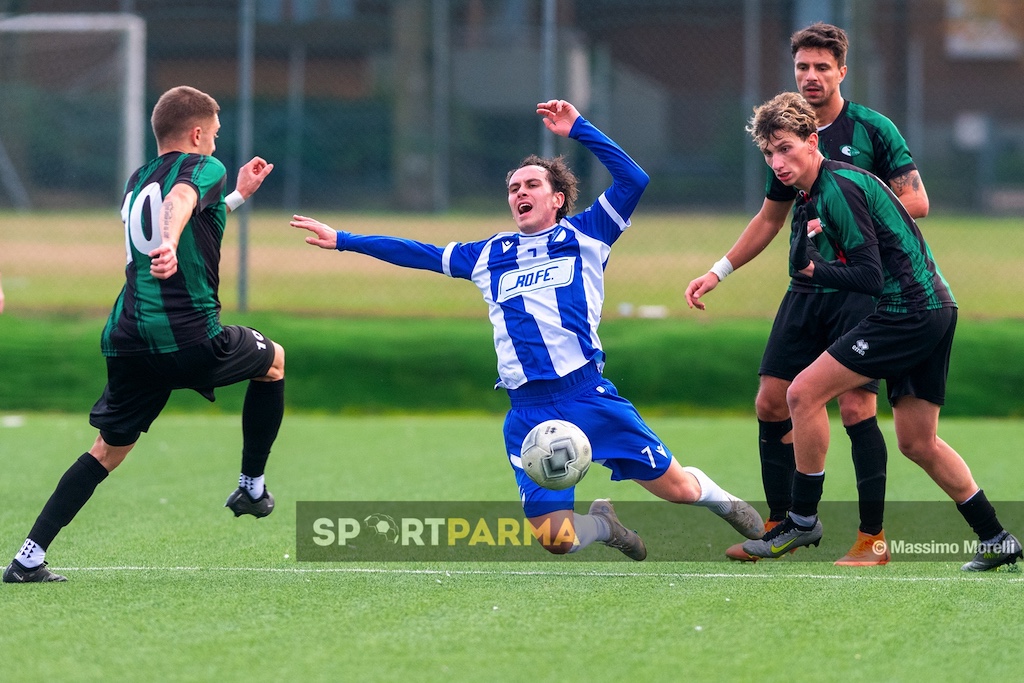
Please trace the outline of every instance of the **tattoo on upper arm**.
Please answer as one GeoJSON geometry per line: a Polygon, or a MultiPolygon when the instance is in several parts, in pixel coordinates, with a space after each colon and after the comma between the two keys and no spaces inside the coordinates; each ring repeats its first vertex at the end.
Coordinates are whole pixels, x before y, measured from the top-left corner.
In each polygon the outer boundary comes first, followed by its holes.
{"type": "Polygon", "coordinates": [[[901,196],[909,190],[914,193],[920,192],[921,186],[920,174],[915,170],[891,179],[890,186],[896,196],[901,196]]]}

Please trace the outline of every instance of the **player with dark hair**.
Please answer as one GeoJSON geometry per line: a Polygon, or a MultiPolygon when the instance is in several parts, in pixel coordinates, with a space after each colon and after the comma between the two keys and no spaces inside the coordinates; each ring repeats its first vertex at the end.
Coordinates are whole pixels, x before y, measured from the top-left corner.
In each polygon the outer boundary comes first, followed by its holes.
{"type": "Polygon", "coordinates": [[[236,208],[258,189],[273,167],[257,156],[239,169],[235,191],[225,197],[226,170],[213,154],[220,124],[218,103],[211,96],[186,85],[166,91],[156,103],[151,119],[159,155],[134,172],[126,185],[121,214],[126,233],[126,281],[102,333],[101,348],[107,364],[107,385],[90,413],[90,424],[100,431],[92,447],[67,470],[39,515],[21,549],[3,573],[4,583],[64,581],[65,577],[51,572],[43,559],[52,541],[87,502],[98,485],[121,463],[162,410],[173,389],[193,389],[212,402],[215,388],[250,379],[242,413],[243,449],[239,485],[225,503],[236,515],[268,516],[275,501],[263,483],[265,466],[282,419],[284,406],[284,353],[282,347],[252,328],[221,325],[218,293],[220,250],[228,211],[236,208]]]}
{"type": "Polygon", "coordinates": [[[944,401],[950,355],[957,319],[956,301],[918,227],[891,189],[876,176],[849,164],[824,158],[819,148],[815,110],[797,93],[782,93],[756,109],[748,129],[773,173],[786,185],[802,191],[794,214],[790,261],[796,278],[836,289],[861,292],[877,298],[876,308],[796,376],[787,393],[792,416],[796,467],[792,507],[786,519],[758,539],[743,543],[743,551],[754,557],[777,557],[794,548],[818,544],[823,532],[816,510],[822,495],[829,436],[827,401],[874,378],[885,378],[900,451],[920,466],[951,499],[980,540],[978,553],[961,568],[966,571],[988,571],[1022,558],[1021,543],[1001,525],[993,508],[960,455],[937,435],[939,413],[944,401]],[[807,223],[817,218],[826,241],[841,258],[830,259],[818,251],[808,236],[807,223]]]}
{"type": "MultiPolygon", "coordinates": [[[[755,405],[759,426],[759,449],[763,482],[769,514],[766,531],[783,519],[790,507],[794,465],[791,419],[785,396],[792,380],[831,343],[874,309],[873,297],[859,292],[842,291],[793,278],[776,314],[759,371],[760,383],[755,405]]],[[[915,219],[926,215],[929,208],[927,195],[905,141],[894,124],[880,113],[842,98],[839,87],[846,74],[847,37],[841,28],[817,22],[790,37],[797,88],[817,114],[819,146],[824,156],[863,168],[885,181],[915,219]]],[[[884,546],[883,522],[887,455],[886,444],[877,422],[877,379],[839,395],[840,416],[850,438],[858,488],[860,525],[855,543],[837,565],[862,566],[887,564],[890,553],[875,551],[884,546]]],[[[768,171],[766,198],[758,214],[753,218],[732,248],[707,274],[690,282],[685,294],[688,305],[703,310],[706,306],[700,299],[731,272],[758,256],[781,229],[797,194],[768,171]]],[[[731,559],[755,561],[737,544],[725,552],[731,559]]],[[[821,237],[815,238],[822,253],[830,253],[821,237]]]]}
{"type": "Polygon", "coordinates": [[[505,447],[526,514],[535,528],[567,532],[539,536],[541,544],[553,554],[572,553],[598,540],[636,560],[646,558],[646,548],[639,535],[621,525],[609,501],[595,500],[586,516],[573,513],[574,488],[557,491],[540,487],[522,470],[520,450],[525,436],[535,425],[554,418],[578,425],[592,442],[593,459],[612,470],[612,480],[632,479],[663,500],[707,507],[748,538],[761,537],[764,521],[750,505],[727,493],[698,468],[681,466],[627,400],[619,396],[615,386],[601,376],[605,358],[597,332],[604,295],[604,270],[613,244],[630,225],[629,219],[649,180],[647,175],[622,149],[589,122],[569,102],[554,100],[536,106],[549,131],[580,141],[610,171],[614,183],[586,210],[571,216],[578,181],[562,160],[528,157],[507,176],[507,201],[518,231],[503,232],[481,241],[437,246],[395,237],[360,235],[335,230],[312,218],[295,216],[290,225],[315,233],[305,241],[321,248],[362,253],[399,266],[418,268],[472,281],[482,292],[493,327],[499,378],[495,388],[505,388],[512,403],[504,424],[505,447]]]}

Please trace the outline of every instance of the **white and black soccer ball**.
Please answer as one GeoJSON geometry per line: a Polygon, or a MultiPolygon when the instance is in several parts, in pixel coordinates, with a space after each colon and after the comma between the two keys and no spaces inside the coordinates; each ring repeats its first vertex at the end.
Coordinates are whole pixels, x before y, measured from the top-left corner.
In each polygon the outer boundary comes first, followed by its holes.
{"type": "Polygon", "coordinates": [[[536,425],[524,439],[521,450],[522,468],[532,480],[542,487],[555,490],[567,489],[577,484],[585,475],[592,461],[592,446],[586,434],[577,426],[564,420],[549,420],[536,425]]]}

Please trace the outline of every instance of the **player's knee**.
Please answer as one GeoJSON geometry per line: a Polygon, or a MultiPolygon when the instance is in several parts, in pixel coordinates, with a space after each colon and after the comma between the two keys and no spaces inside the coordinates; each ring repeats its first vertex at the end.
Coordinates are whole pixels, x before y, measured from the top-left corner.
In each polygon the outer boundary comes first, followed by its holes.
{"type": "Polygon", "coordinates": [[[789,418],[789,408],[787,402],[785,385],[769,384],[762,383],[755,400],[755,408],[758,419],[767,422],[780,422],[789,418]]]}
{"type": "Polygon", "coordinates": [[[700,483],[692,473],[687,472],[674,461],[668,471],[657,479],[648,481],[636,480],[641,486],[659,498],[668,502],[679,504],[692,504],[699,500],[701,493],[700,483]]]}
{"type": "Polygon", "coordinates": [[[840,414],[843,424],[847,426],[856,425],[875,416],[877,412],[876,396],[871,392],[864,390],[854,390],[841,395],[838,399],[840,414]]]}
{"type": "Polygon", "coordinates": [[[285,353],[283,348],[280,344],[273,342],[275,351],[274,360],[266,376],[266,380],[275,381],[283,379],[285,375],[285,353]]]}
{"type": "Polygon", "coordinates": [[[918,438],[899,438],[898,435],[897,442],[898,448],[902,454],[912,461],[920,465],[928,461],[935,449],[932,446],[933,440],[918,438]]]}
{"type": "Polygon", "coordinates": [[[813,398],[813,388],[800,381],[799,376],[789,387],[786,394],[786,401],[791,415],[797,415],[801,412],[816,407],[813,398]]]}

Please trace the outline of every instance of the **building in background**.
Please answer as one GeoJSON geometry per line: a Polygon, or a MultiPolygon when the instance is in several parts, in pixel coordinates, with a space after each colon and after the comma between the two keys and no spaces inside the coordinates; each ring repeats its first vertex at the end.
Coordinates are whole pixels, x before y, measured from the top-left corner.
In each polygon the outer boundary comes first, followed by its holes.
{"type": "MultiPolygon", "coordinates": [[[[842,90],[846,96],[889,114],[909,138],[935,207],[992,212],[1024,211],[1024,3],[1013,0],[253,0],[256,16],[253,85],[254,150],[280,163],[281,178],[261,195],[261,206],[434,209],[492,207],[495,187],[522,156],[541,149],[542,133],[531,107],[550,90],[572,101],[633,153],[653,178],[644,206],[742,208],[761,194],[761,161],[742,130],[752,105],[793,85],[787,36],[807,22],[821,18],[843,26],[851,36],[851,72],[842,90]],[[545,66],[545,16],[555,17],[555,59],[545,66]]],[[[90,34],[0,34],[0,206],[110,205],[120,192],[124,66],[120,38],[90,34]]],[[[0,5],[8,17],[40,12],[131,12],[146,20],[145,111],[167,87],[187,82],[209,92],[222,104],[225,129],[234,130],[238,114],[240,0],[10,0],[0,5]]],[[[237,140],[227,135],[219,141],[218,155],[233,166],[237,140]]],[[[597,185],[605,180],[579,159],[585,181],[597,185]]]]}

